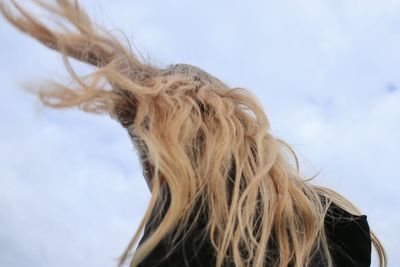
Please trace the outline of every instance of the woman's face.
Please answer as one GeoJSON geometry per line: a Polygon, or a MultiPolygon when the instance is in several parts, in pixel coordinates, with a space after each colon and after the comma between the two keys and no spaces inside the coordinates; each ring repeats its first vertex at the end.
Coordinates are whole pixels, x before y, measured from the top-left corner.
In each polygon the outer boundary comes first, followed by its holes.
{"type": "Polygon", "coordinates": [[[139,159],[142,167],[142,172],[149,189],[151,192],[151,178],[153,175],[153,167],[149,161],[148,157],[147,148],[145,144],[142,139],[139,138],[134,132],[134,126],[132,123],[131,125],[124,127],[126,128],[131,140],[133,145],[138,152],[139,159]]]}

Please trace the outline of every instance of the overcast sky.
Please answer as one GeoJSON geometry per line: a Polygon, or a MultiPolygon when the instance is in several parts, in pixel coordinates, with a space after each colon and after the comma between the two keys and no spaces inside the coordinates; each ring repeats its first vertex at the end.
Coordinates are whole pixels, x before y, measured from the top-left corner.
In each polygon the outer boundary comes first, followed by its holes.
{"type": "MultiPolygon", "coordinates": [[[[230,85],[250,89],[262,104],[270,120],[273,133],[291,144],[301,157],[304,173],[311,175],[321,170],[314,183],[331,187],[348,197],[367,215],[371,227],[381,239],[388,252],[390,266],[400,266],[400,185],[399,178],[400,155],[400,1],[345,0],[327,1],[316,0],[302,1],[289,0],[269,1],[198,1],[170,0],[160,1],[86,0],[83,4],[96,21],[110,28],[124,31],[140,51],[162,66],[172,63],[187,63],[201,67],[230,85]]],[[[0,99],[0,266],[13,267],[115,266],[116,260],[129,241],[145,209],[149,196],[136,155],[127,134],[117,123],[106,116],[96,116],[73,110],[64,111],[44,109],[35,97],[20,90],[20,84],[49,78],[62,79],[66,74],[59,56],[28,37],[18,32],[0,18],[0,99]]]]}

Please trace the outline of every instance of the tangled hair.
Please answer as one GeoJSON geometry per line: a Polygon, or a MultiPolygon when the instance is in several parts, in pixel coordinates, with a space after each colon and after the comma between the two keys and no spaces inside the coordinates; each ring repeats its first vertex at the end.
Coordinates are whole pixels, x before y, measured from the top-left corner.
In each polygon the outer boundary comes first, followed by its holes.
{"type": "MultiPolygon", "coordinates": [[[[206,232],[216,253],[216,266],[220,267],[230,261],[236,266],[263,266],[267,260],[273,266],[307,266],[318,249],[323,251],[328,266],[333,266],[324,229],[324,221],[329,204],[333,203],[354,214],[361,214],[348,200],[331,190],[313,185],[300,174],[298,161],[295,154],[289,145],[271,135],[269,122],[260,104],[250,92],[242,88],[232,88],[206,72],[194,66],[183,64],[170,65],[165,68],[155,66],[135,56],[130,45],[126,45],[108,31],[92,22],[76,0],[58,0],[51,4],[41,0],[31,0],[39,7],[50,15],[53,20],[44,23],[13,0],[8,4],[0,0],[0,12],[11,24],[48,47],[61,53],[66,67],[71,77],[71,83],[66,85],[55,82],[47,83],[45,88],[35,91],[45,105],[55,108],[69,108],[76,107],[87,112],[108,114],[126,128],[138,152],[152,195],[145,214],[131,241],[120,258],[119,266],[130,260],[130,266],[137,266],[163,238],[173,232],[173,244],[179,243],[183,236],[190,234],[190,230],[198,217],[207,214],[206,232]],[[160,223],[147,239],[135,250],[144,227],[154,214],[159,217],[160,223]],[[79,77],[71,66],[69,57],[96,67],[91,74],[79,77]],[[168,191],[168,204],[163,215],[158,203],[166,203],[165,187],[168,191]],[[272,240],[280,253],[270,253],[268,245],[272,240]]],[[[386,266],[386,255],[380,242],[371,230],[371,239],[379,257],[380,266],[386,266]]]]}

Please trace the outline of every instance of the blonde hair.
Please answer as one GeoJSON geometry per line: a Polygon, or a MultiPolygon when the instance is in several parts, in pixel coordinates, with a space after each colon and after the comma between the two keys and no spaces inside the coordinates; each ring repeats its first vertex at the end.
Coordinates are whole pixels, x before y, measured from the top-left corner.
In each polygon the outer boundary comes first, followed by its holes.
{"type": "MultiPolygon", "coordinates": [[[[128,131],[138,151],[150,185],[152,195],[146,212],[134,236],[120,259],[120,266],[130,259],[130,266],[137,266],[167,234],[174,233],[174,243],[178,243],[181,237],[190,234],[190,229],[203,211],[207,214],[207,234],[216,253],[216,267],[231,261],[236,266],[263,266],[267,260],[273,266],[307,266],[318,249],[322,249],[328,266],[333,264],[324,229],[324,222],[328,206],[332,202],[354,214],[360,214],[354,205],[334,191],[310,184],[299,172],[299,164],[295,153],[287,143],[271,135],[269,122],[260,104],[248,90],[241,88],[232,88],[206,72],[194,66],[183,64],[170,65],[166,68],[160,68],[141,60],[134,54],[130,45],[125,45],[109,32],[92,22],[76,1],[60,0],[53,4],[40,0],[31,0],[38,6],[53,16],[54,26],[50,27],[39,20],[19,4],[11,0],[14,11],[0,0],[0,11],[11,24],[50,48],[60,52],[71,78],[71,84],[67,85],[53,82],[36,92],[45,105],[55,108],[77,107],[87,112],[108,114],[120,122],[128,131]],[[154,214],[159,214],[160,223],[148,238],[132,253],[144,228],[154,214]],[[81,77],[76,74],[69,61],[70,57],[97,67],[91,74],[81,77]],[[169,204],[164,215],[154,208],[166,201],[163,191],[166,186],[169,192],[169,204]],[[272,239],[279,251],[277,255],[270,254],[268,244],[272,239]],[[295,165],[290,164],[289,156],[293,157],[295,165]]],[[[377,251],[380,266],[387,266],[385,251],[377,238],[371,230],[371,240],[377,251]]]]}

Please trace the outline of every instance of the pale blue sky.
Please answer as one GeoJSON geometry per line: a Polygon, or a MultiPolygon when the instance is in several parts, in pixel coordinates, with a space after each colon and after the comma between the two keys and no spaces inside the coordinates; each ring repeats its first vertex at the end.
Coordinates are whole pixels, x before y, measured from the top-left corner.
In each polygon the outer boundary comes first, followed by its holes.
{"type": "MultiPolygon", "coordinates": [[[[400,163],[400,27],[400,1],[347,0],[327,1],[308,0],[250,1],[195,1],[172,0],[160,1],[86,0],[84,5],[95,20],[108,27],[121,29],[131,38],[138,49],[159,64],[188,63],[205,69],[230,85],[248,88],[257,96],[269,117],[273,133],[290,143],[300,155],[305,173],[309,176],[322,169],[315,183],[332,187],[354,201],[367,216],[371,227],[380,237],[388,252],[390,266],[400,266],[400,187],[398,167],[400,163]]],[[[0,18],[0,96],[2,100],[0,113],[0,266],[16,267],[33,266],[115,266],[115,259],[127,244],[145,209],[149,194],[129,138],[122,128],[108,117],[92,115],[73,110],[61,111],[44,109],[33,96],[21,91],[18,84],[50,78],[62,79],[66,72],[58,55],[18,32],[0,18]]],[[[86,70],[81,64],[78,69],[86,70]]]]}

